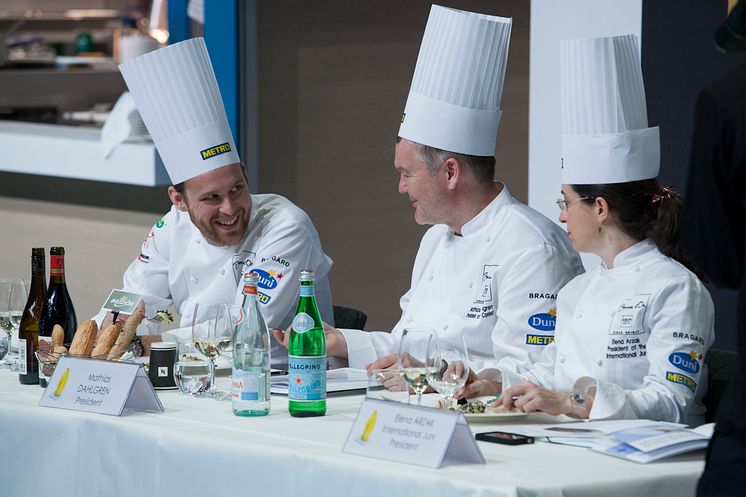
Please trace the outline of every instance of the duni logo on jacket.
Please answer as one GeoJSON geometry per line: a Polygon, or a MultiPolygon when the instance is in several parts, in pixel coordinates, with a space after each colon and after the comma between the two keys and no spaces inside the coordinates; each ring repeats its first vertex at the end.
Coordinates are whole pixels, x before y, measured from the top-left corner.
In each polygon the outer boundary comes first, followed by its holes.
{"type": "Polygon", "coordinates": [[[202,157],[202,161],[231,151],[230,144],[227,142],[222,144],[211,147],[200,151],[202,157]]]}

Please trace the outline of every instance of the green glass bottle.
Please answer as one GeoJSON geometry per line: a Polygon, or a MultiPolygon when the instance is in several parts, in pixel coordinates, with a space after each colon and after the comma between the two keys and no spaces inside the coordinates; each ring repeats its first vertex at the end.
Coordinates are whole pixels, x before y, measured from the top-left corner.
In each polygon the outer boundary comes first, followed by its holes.
{"type": "Polygon", "coordinates": [[[289,385],[288,389],[289,409],[291,416],[300,417],[323,416],[326,412],[326,363],[327,365],[325,338],[322,320],[316,303],[314,289],[314,273],[310,270],[302,270],[300,278],[300,296],[296,314],[291,327],[288,349],[288,357],[289,385]]]}

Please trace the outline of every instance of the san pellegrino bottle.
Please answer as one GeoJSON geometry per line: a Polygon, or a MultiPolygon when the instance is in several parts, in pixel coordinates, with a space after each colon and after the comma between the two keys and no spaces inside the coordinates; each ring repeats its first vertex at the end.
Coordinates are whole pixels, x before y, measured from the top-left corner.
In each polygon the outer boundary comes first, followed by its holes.
{"type": "MultiPolygon", "coordinates": [[[[50,278],[49,285],[39,321],[39,349],[42,353],[53,349],[51,339],[54,324],[59,324],[64,330],[64,345],[69,348],[77,328],[77,320],[74,308],[66,286],[64,257],[66,252],[63,247],[51,247],[50,252],[50,278]]],[[[42,365],[39,369],[39,385],[46,388],[50,373],[42,365]]]]}
{"type": "Polygon", "coordinates": [[[244,297],[241,318],[234,328],[232,339],[233,344],[232,395],[233,413],[238,416],[263,416],[268,414],[270,410],[270,338],[269,331],[260,311],[257,299],[258,274],[252,272],[244,276],[244,297]]]}
{"type": "Polygon", "coordinates": [[[32,248],[32,276],[28,299],[22,315],[19,327],[19,380],[21,384],[37,384],[39,380],[38,367],[38,362],[34,353],[37,349],[38,345],[39,322],[46,295],[45,252],[44,248],[32,248]]]}
{"type": "Polygon", "coordinates": [[[300,278],[300,296],[296,314],[292,322],[288,348],[288,388],[289,410],[291,416],[299,417],[322,416],[326,413],[326,366],[327,362],[324,329],[315,298],[314,287],[314,273],[310,270],[302,270],[300,278]]]}

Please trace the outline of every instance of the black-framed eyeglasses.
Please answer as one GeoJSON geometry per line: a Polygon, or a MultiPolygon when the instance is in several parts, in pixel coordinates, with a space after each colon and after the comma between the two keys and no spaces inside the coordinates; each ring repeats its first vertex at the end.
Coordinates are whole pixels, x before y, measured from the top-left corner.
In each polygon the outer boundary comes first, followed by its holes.
{"type": "Polygon", "coordinates": [[[567,209],[569,204],[576,201],[586,200],[595,198],[596,197],[588,196],[584,196],[586,197],[581,197],[574,199],[569,200],[561,199],[557,199],[556,202],[557,205],[561,211],[566,211],[567,209]]]}

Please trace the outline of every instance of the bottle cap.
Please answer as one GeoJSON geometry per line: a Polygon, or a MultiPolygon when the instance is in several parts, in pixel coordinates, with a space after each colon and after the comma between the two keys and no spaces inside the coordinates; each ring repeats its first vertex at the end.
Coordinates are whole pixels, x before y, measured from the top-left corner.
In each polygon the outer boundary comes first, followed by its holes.
{"type": "Polygon", "coordinates": [[[254,286],[258,284],[259,278],[258,274],[252,271],[253,272],[246,273],[244,276],[244,283],[250,285],[254,285],[254,286]]]}
{"type": "Polygon", "coordinates": [[[306,269],[301,271],[300,280],[301,282],[306,281],[313,281],[315,280],[314,271],[312,270],[306,269]]]}

